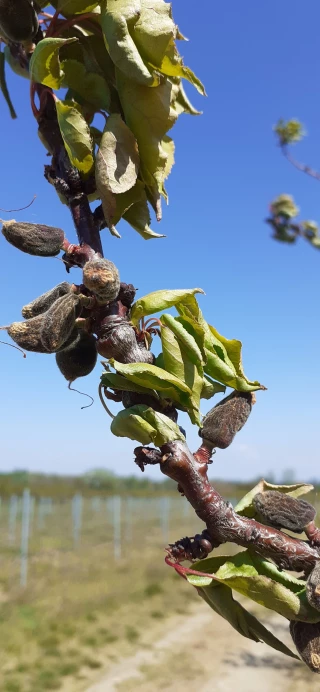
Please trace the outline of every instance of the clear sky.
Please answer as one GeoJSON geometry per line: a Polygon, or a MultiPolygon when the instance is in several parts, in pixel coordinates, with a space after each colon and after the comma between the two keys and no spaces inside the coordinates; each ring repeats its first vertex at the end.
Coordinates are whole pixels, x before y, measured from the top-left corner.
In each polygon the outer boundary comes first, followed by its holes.
{"type": "MultiPolygon", "coordinates": [[[[319,184],[291,168],[275,145],[272,127],[278,118],[299,117],[309,135],[296,149],[297,156],[314,166],[320,165],[320,64],[319,41],[320,6],[316,0],[309,0],[305,9],[299,0],[259,2],[255,0],[196,3],[173,0],[174,19],[191,42],[178,44],[186,61],[205,83],[208,95],[206,100],[186,86],[195,105],[204,111],[202,117],[181,116],[173,132],[176,143],[176,163],[168,183],[170,203],[160,227],[154,229],[166,234],[166,239],[145,242],[125,223],[120,241],[103,231],[104,254],[118,265],[123,280],[140,288],[138,296],[161,288],[202,287],[207,294],[199,300],[206,317],[224,336],[242,339],[245,371],[250,378],[259,379],[269,390],[258,393],[251,419],[228,450],[216,453],[212,474],[224,478],[280,477],[286,469],[292,468],[297,479],[319,478],[319,373],[317,363],[320,343],[319,304],[320,253],[301,241],[294,248],[274,242],[264,221],[270,199],[283,192],[292,193],[304,217],[320,221],[319,184]]],[[[101,407],[97,395],[99,365],[91,376],[78,382],[78,388],[95,396],[95,406],[81,411],[86,399],[68,390],[55,365],[54,356],[31,354],[24,360],[18,352],[0,345],[1,401],[1,469],[23,468],[74,474],[100,465],[123,474],[140,473],[132,463],[134,442],[113,437],[109,429],[110,421],[101,407]]],[[[76,239],[70,216],[43,177],[43,166],[48,160],[38,138],[28,99],[28,82],[8,73],[10,89],[19,119],[11,122],[4,102],[0,101],[1,125],[1,173],[0,206],[8,209],[22,206],[38,195],[31,209],[13,215],[0,212],[3,217],[61,226],[70,240],[76,239]]],[[[20,307],[67,277],[63,265],[55,259],[33,258],[18,251],[1,239],[1,324],[20,320],[20,307]]],[[[188,440],[193,449],[198,442],[197,431],[187,424],[188,440]]],[[[80,282],[79,270],[73,270],[71,280],[80,282]]],[[[150,473],[154,478],[161,472],[151,468],[150,473]]]]}

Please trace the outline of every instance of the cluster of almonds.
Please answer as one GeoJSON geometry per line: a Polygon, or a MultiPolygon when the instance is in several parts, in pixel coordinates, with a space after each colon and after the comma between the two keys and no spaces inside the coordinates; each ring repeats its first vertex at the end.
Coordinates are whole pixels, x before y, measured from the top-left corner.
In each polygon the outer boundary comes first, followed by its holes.
{"type": "MultiPolygon", "coordinates": [[[[12,323],[6,328],[9,335],[17,345],[23,349],[40,353],[55,353],[58,368],[70,383],[78,377],[88,375],[94,368],[97,358],[97,339],[90,329],[90,320],[86,319],[93,309],[98,310],[117,298],[120,288],[120,282],[118,270],[112,262],[94,254],[83,266],[83,285],[79,287],[66,281],[61,283],[22,308],[22,314],[26,321],[12,323]]],[[[46,257],[57,256],[62,248],[66,250],[69,245],[61,229],[40,224],[20,223],[9,221],[3,223],[2,233],[10,244],[28,254],[46,257]]]]}

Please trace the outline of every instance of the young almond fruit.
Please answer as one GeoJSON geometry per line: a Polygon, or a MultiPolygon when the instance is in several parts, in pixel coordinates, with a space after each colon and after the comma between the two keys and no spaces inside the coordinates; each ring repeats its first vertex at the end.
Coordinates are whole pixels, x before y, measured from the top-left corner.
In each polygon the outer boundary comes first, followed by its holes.
{"type": "Polygon", "coordinates": [[[72,292],[72,284],[66,282],[62,282],[47,292],[43,294],[30,303],[26,305],[22,308],[22,314],[25,319],[29,319],[45,312],[50,308],[57,299],[72,292]]]}
{"type": "Polygon", "coordinates": [[[69,338],[73,331],[77,314],[76,309],[80,303],[79,298],[72,292],[57,299],[46,312],[42,314],[43,319],[43,323],[41,331],[41,339],[42,343],[48,352],[57,352],[69,338]]]}
{"type": "Polygon", "coordinates": [[[39,315],[24,322],[14,322],[7,328],[7,332],[11,339],[21,348],[25,350],[41,353],[50,353],[43,344],[41,338],[41,332],[43,325],[43,315],[39,315]]]}
{"type": "Polygon", "coordinates": [[[252,410],[253,398],[252,393],[235,392],[234,392],[220,402],[206,414],[202,423],[202,427],[199,431],[200,436],[208,447],[215,448],[227,448],[232,442],[237,432],[239,432],[246,422],[252,410]]]}
{"type": "Polygon", "coordinates": [[[74,382],[77,378],[86,376],[91,373],[95,366],[97,360],[96,337],[82,330],[79,330],[77,338],[72,344],[56,353],[56,362],[60,371],[69,383],[74,382]]]}
{"type": "Polygon", "coordinates": [[[320,557],[318,562],[317,562],[314,568],[310,574],[306,583],[306,592],[307,598],[309,602],[315,609],[320,611],[320,557]]]}
{"type": "Polygon", "coordinates": [[[320,674],[320,622],[314,623],[310,623],[298,621],[290,621],[290,633],[298,652],[302,659],[312,672],[320,674]]]}
{"type": "Polygon", "coordinates": [[[83,283],[95,296],[99,304],[106,304],[117,298],[120,288],[120,282],[119,273],[117,267],[110,261],[107,259],[98,257],[88,261],[83,268],[83,283]]]}
{"type": "Polygon", "coordinates": [[[58,255],[62,248],[65,237],[63,230],[59,228],[47,226],[43,224],[36,224],[21,222],[11,221],[3,221],[2,232],[7,241],[15,247],[20,250],[31,255],[47,257],[58,255]]]}
{"type": "Polygon", "coordinates": [[[315,508],[309,503],[304,500],[295,498],[287,494],[272,490],[257,494],[252,501],[258,513],[268,525],[279,529],[284,528],[292,531],[296,533],[301,533],[308,524],[315,519],[316,512],[315,508]]]}
{"type": "Polygon", "coordinates": [[[12,41],[17,43],[29,41],[35,36],[38,30],[38,18],[33,0],[0,0],[0,35],[12,41]]]}

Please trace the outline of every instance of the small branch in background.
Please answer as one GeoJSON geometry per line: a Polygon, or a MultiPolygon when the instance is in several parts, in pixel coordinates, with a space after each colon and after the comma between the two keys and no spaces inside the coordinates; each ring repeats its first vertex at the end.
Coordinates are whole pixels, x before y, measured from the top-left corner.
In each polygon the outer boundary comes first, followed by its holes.
{"type": "Polygon", "coordinates": [[[295,159],[291,154],[286,145],[282,144],[281,149],[282,153],[291,165],[301,172],[302,172],[319,181],[320,181],[320,172],[319,172],[304,164],[295,159]]]}

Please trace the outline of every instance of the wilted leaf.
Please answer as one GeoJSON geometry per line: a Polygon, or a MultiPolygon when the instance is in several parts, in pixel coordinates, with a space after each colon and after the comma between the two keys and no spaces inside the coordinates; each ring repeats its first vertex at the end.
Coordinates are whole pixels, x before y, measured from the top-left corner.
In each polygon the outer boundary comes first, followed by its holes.
{"type": "Polygon", "coordinates": [[[166,237],[162,234],[159,234],[153,231],[150,227],[151,220],[145,191],[143,191],[143,198],[137,202],[130,206],[128,210],[123,213],[123,218],[146,240],[154,238],[161,238],[166,237]]]}
{"type": "Polygon", "coordinates": [[[202,289],[198,288],[192,289],[173,289],[161,290],[150,293],[137,300],[133,305],[131,311],[131,321],[136,325],[138,325],[141,318],[148,315],[179,305],[183,301],[187,301],[188,297],[193,296],[197,293],[204,293],[202,289]]]}
{"type": "Polygon", "coordinates": [[[154,389],[157,391],[162,391],[172,386],[181,391],[190,395],[191,391],[187,385],[180,379],[156,366],[145,363],[122,364],[112,359],[110,363],[114,368],[118,372],[133,382],[149,389],[154,389]]]}
{"type": "Polygon", "coordinates": [[[115,3],[106,0],[102,0],[101,5],[101,24],[107,49],[112,60],[116,67],[132,81],[133,85],[139,84],[151,86],[157,82],[152,72],[150,72],[142,59],[133,39],[130,34],[128,26],[128,21],[136,16],[139,17],[139,9],[140,3],[136,1],[128,3],[126,0],[119,0],[115,3]]]}
{"type": "Polygon", "coordinates": [[[201,394],[201,398],[205,399],[209,399],[217,393],[225,393],[226,387],[223,385],[213,380],[205,375],[203,379],[201,394]]]}
{"type": "Polygon", "coordinates": [[[173,317],[169,314],[165,314],[161,315],[161,322],[172,331],[178,340],[181,347],[184,351],[191,362],[198,368],[202,368],[203,364],[202,354],[193,336],[173,317]]]}
{"type": "Polygon", "coordinates": [[[122,391],[131,391],[149,395],[150,397],[150,393],[157,398],[159,398],[157,392],[155,391],[150,392],[150,389],[145,388],[135,383],[116,373],[106,372],[102,374],[101,379],[102,385],[108,388],[114,389],[122,391]]]}
{"type": "Polygon", "coordinates": [[[116,436],[123,437],[139,441],[143,444],[153,443],[157,446],[161,446],[166,443],[177,440],[186,441],[177,424],[166,416],[144,405],[138,405],[121,411],[113,420],[111,426],[111,430],[116,436]]]}
{"type": "Polygon", "coordinates": [[[253,503],[254,496],[268,490],[273,490],[287,494],[295,498],[297,498],[309,492],[314,489],[314,486],[310,484],[299,483],[291,485],[276,485],[269,483],[263,479],[258,484],[241,499],[235,507],[235,511],[239,514],[253,519],[257,513],[253,503]]]}
{"type": "Polygon", "coordinates": [[[110,106],[110,91],[106,80],[99,74],[92,72],[88,72],[84,64],[76,60],[69,59],[62,62],[61,66],[64,74],[62,86],[70,88],[79,95],[87,102],[93,105],[98,110],[108,110],[110,106]]]}
{"type": "Polygon", "coordinates": [[[88,173],[91,169],[93,165],[93,147],[89,128],[84,118],[78,109],[63,102],[56,100],[57,117],[60,129],[68,155],[72,164],[77,168],[84,173],[88,173]]]}
{"type": "Polygon", "coordinates": [[[134,186],[136,182],[139,165],[139,154],[136,141],[134,136],[119,114],[112,114],[107,119],[100,145],[96,158],[96,181],[98,189],[100,193],[106,188],[112,193],[117,194],[125,192],[134,186]]]}
{"type": "Polygon", "coordinates": [[[153,67],[163,74],[169,77],[175,77],[184,78],[190,82],[197,90],[201,95],[206,95],[205,89],[203,84],[196,76],[191,69],[183,65],[182,59],[178,55],[175,51],[174,59],[171,55],[165,55],[160,65],[157,67],[151,64],[151,67],[153,67]]]}
{"type": "MultiPolygon", "coordinates": [[[[141,165],[141,175],[146,185],[161,192],[163,183],[169,169],[172,164],[173,148],[165,138],[168,131],[173,125],[178,117],[177,113],[171,106],[173,85],[167,80],[158,86],[153,88],[134,83],[117,70],[117,84],[126,122],[134,134],[138,143],[141,165]]],[[[155,206],[157,207],[157,194],[153,192],[155,206]]]]}
{"type": "Polygon", "coordinates": [[[0,89],[2,92],[5,100],[8,106],[10,113],[12,119],[16,119],[17,116],[12,103],[8,89],[6,81],[5,72],[5,58],[4,53],[0,51],[0,89]]]}
{"type": "Polygon", "coordinates": [[[186,403],[186,408],[192,422],[200,427],[200,416],[199,409],[200,399],[203,383],[202,370],[200,365],[201,374],[195,365],[191,362],[186,353],[182,348],[181,344],[171,329],[165,326],[161,328],[161,337],[163,353],[161,354],[164,368],[169,372],[185,382],[191,390],[191,395],[186,403]]]}
{"type": "MultiPolygon", "coordinates": [[[[317,623],[320,619],[320,613],[310,606],[305,599],[303,585],[300,592],[296,592],[296,584],[290,580],[285,584],[281,581],[276,580],[276,571],[271,576],[267,574],[265,567],[261,568],[258,560],[253,560],[249,551],[243,551],[234,556],[226,557],[223,564],[215,562],[216,558],[208,558],[197,563],[193,566],[196,571],[203,571],[213,575],[213,579],[224,584],[263,606],[276,612],[290,620],[299,620],[317,623]]],[[[190,574],[186,577],[194,586],[205,586],[211,584],[210,577],[199,577],[190,574]]]]}
{"type": "Polygon", "coordinates": [[[172,106],[176,111],[178,115],[185,112],[191,115],[200,115],[203,113],[196,109],[191,103],[184,90],[183,85],[179,79],[179,84],[175,85],[174,93],[174,97],[172,102],[172,106]]]}
{"type": "Polygon", "coordinates": [[[131,33],[136,44],[143,59],[157,66],[161,64],[169,44],[173,41],[176,32],[176,28],[172,17],[171,4],[160,0],[152,0],[152,4],[149,0],[141,0],[141,10],[140,15],[133,27],[131,33]]]}
{"type": "Polygon", "coordinates": [[[76,38],[70,38],[66,39],[58,38],[45,38],[38,43],[32,56],[30,63],[30,78],[32,81],[41,83],[54,89],[60,89],[64,75],[60,62],[59,55],[59,51],[61,47],[77,40],[76,38]]]}
{"type": "Polygon", "coordinates": [[[14,57],[8,45],[4,45],[4,53],[5,59],[8,64],[14,73],[25,78],[30,79],[29,71],[26,67],[21,65],[18,58],[14,57]]]}
{"type": "Polygon", "coordinates": [[[297,656],[279,640],[258,620],[233,598],[231,589],[222,584],[216,584],[212,583],[212,585],[198,590],[201,596],[212,609],[230,623],[235,630],[243,636],[257,642],[264,642],[272,648],[288,656],[299,660],[297,656]]]}

